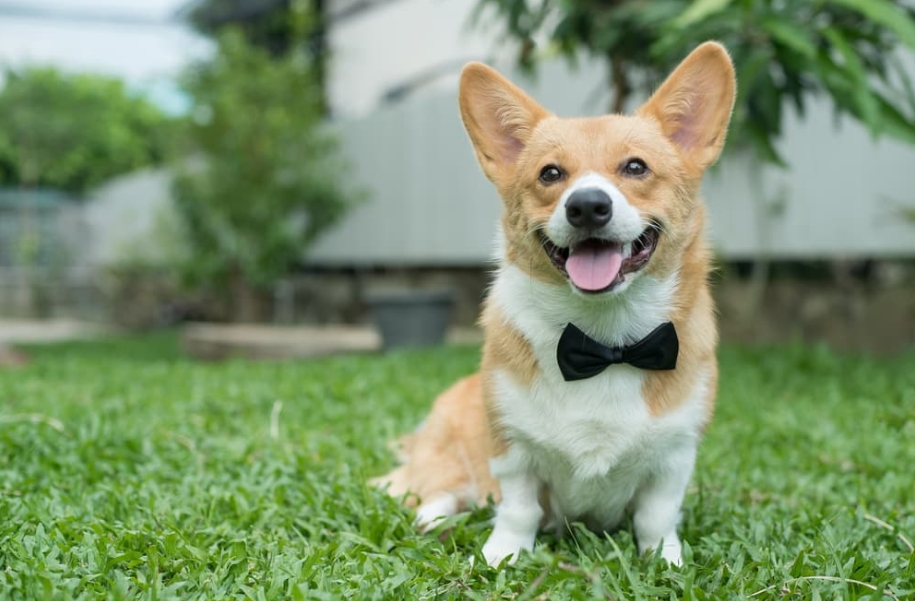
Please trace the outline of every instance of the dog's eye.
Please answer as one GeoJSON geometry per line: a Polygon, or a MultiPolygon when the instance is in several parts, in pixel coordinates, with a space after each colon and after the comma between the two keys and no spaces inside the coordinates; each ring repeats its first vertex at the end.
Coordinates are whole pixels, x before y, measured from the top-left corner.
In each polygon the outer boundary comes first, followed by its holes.
{"type": "Polygon", "coordinates": [[[562,179],[564,175],[563,171],[558,167],[554,165],[546,165],[541,171],[539,177],[539,181],[544,184],[548,184],[556,182],[562,179]]]}
{"type": "Polygon", "coordinates": [[[636,158],[627,160],[624,164],[622,171],[626,175],[637,177],[640,176],[645,175],[649,170],[646,164],[643,160],[636,158]]]}

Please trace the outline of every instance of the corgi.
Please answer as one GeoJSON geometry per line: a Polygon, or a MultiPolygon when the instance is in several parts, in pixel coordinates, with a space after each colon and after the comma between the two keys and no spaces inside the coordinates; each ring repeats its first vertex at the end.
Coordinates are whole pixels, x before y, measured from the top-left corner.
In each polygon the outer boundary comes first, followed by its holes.
{"type": "Polygon", "coordinates": [[[493,527],[481,553],[493,567],[531,548],[541,528],[561,529],[574,520],[600,531],[616,529],[630,515],[639,552],[656,550],[673,565],[682,561],[677,525],[701,437],[712,416],[717,386],[717,329],[708,282],[711,254],[705,233],[705,209],[699,194],[704,171],[716,161],[724,145],[737,85],[729,54],[719,43],[705,42],[691,53],[634,114],[579,118],[557,118],[489,66],[472,62],[462,70],[459,95],[461,117],[483,171],[504,201],[498,267],[480,319],[485,335],[480,372],[458,382],[437,399],[426,422],[400,442],[402,465],[373,483],[416,506],[417,522],[423,527],[491,498],[496,505],[493,527]]]}

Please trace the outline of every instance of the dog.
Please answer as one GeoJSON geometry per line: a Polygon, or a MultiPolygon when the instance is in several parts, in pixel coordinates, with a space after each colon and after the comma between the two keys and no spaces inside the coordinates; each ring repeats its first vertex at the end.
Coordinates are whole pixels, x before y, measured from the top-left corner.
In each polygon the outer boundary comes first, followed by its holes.
{"type": "Polygon", "coordinates": [[[712,255],[705,236],[705,209],[699,194],[703,172],[718,159],[724,144],[737,88],[729,53],[719,43],[706,42],[690,53],[634,115],[608,115],[591,118],[557,118],[492,68],[475,62],[462,69],[459,94],[461,117],[483,171],[504,201],[498,267],[480,319],[485,335],[480,372],[459,381],[436,400],[427,421],[400,442],[401,466],[373,482],[416,507],[417,521],[425,529],[440,519],[491,499],[496,505],[493,529],[481,551],[493,567],[532,549],[538,529],[560,529],[573,520],[599,531],[613,530],[630,517],[640,552],[655,551],[673,565],[683,562],[677,528],[700,439],[713,414],[717,385],[717,329],[708,282],[712,255]]]}

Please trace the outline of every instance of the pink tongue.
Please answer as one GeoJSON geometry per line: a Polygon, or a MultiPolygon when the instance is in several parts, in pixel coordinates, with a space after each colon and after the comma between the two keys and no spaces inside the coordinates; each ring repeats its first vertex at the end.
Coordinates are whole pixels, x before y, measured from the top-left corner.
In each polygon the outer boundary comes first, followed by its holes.
{"type": "Polygon", "coordinates": [[[596,244],[588,241],[571,250],[565,266],[571,280],[578,288],[588,291],[597,291],[608,287],[615,280],[619,273],[623,259],[620,246],[605,244],[596,244]]]}

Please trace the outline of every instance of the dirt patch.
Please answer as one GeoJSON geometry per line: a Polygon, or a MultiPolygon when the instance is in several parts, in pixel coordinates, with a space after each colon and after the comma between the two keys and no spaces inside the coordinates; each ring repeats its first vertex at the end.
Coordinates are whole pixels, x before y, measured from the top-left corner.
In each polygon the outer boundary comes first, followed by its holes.
{"type": "MultiPolygon", "coordinates": [[[[381,350],[381,338],[376,330],[369,326],[338,325],[330,326],[280,326],[245,324],[190,324],[182,331],[182,346],[191,357],[206,360],[219,360],[231,358],[260,359],[306,358],[343,353],[366,352],[377,352],[381,350]]],[[[473,328],[454,328],[448,332],[447,342],[465,344],[482,342],[481,333],[473,328]]]]}
{"type": "Polygon", "coordinates": [[[370,329],[357,327],[282,327],[263,325],[222,325],[194,324],[185,327],[182,336],[182,347],[192,357],[208,360],[216,360],[234,357],[252,359],[272,359],[292,357],[300,358],[347,352],[365,352],[377,350],[380,346],[379,335],[370,329]]]}

